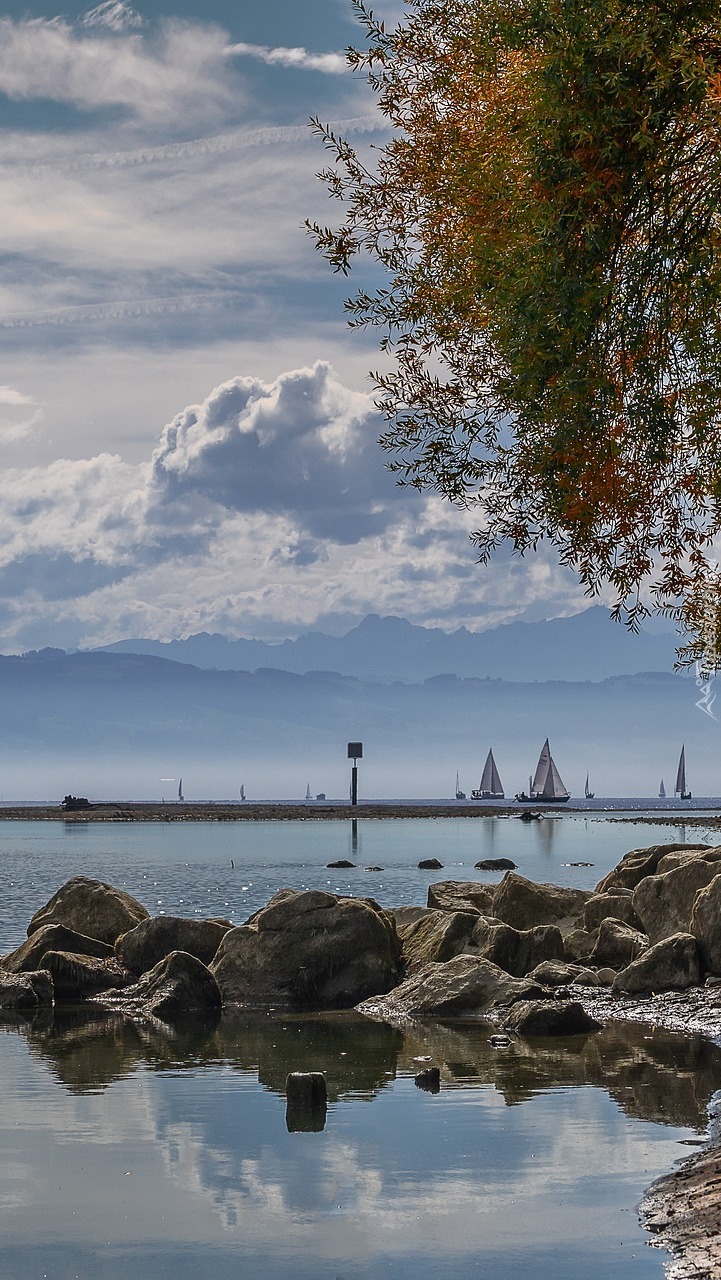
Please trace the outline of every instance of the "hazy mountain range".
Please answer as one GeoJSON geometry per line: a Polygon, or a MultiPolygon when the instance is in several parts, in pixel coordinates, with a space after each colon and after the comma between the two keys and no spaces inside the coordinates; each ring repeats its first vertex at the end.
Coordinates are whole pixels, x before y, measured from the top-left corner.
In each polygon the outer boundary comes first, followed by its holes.
{"type": "Polygon", "coordinates": [[[672,671],[675,654],[674,634],[633,634],[621,625],[611,622],[606,608],[594,607],[572,617],[530,623],[516,622],[478,633],[462,628],[452,633],[415,625],[401,618],[370,615],[341,638],[316,631],[275,645],[252,639],[229,640],[225,635],[202,633],[167,642],[144,639],[127,639],[101,648],[101,652],[142,654],[170,659],[208,669],[252,671],[267,667],[303,674],[312,671],[328,671],[384,683],[395,681],[418,682],[440,674],[499,679],[517,682],[561,680],[602,680],[608,677],[647,671],[672,671]]]}

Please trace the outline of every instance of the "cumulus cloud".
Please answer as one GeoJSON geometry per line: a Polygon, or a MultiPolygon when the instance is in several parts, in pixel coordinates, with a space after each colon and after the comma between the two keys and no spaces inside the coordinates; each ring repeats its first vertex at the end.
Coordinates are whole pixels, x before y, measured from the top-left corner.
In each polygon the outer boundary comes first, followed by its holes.
{"type": "Polygon", "coordinates": [[[30,19],[19,21],[4,16],[0,21],[0,92],[15,101],[47,99],[68,104],[84,111],[120,106],[131,115],[167,124],[179,117],[211,116],[221,104],[230,105],[232,98],[231,84],[227,76],[226,37],[221,28],[170,21],[163,24],[158,35],[152,39],[125,30],[119,35],[101,26],[96,30],[80,31],[60,19],[30,19]]]}
{"type": "Polygon", "coordinates": [[[87,27],[104,27],[116,32],[138,29],[146,25],[145,20],[139,12],[123,0],[104,0],[104,2],[88,10],[79,17],[79,25],[87,27]]]}
{"type": "Polygon", "coordinates": [[[235,512],[273,511],[291,516],[307,534],[339,543],[354,543],[383,531],[394,520],[405,501],[385,468],[376,442],[381,425],[369,395],[349,390],[338,381],[327,363],[317,362],[313,367],[284,373],[271,384],[243,376],[218,386],[203,403],[184,410],[165,429],[153,458],[153,478],[158,504],[187,503],[190,493],[235,512]]]}
{"type": "Polygon", "coordinates": [[[328,74],[348,74],[348,64],[345,54],[339,52],[313,53],[302,47],[275,47],[239,42],[228,47],[227,51],[229,55],[248,56],[271,66],[279,66],[319,71],[328,74]]]}

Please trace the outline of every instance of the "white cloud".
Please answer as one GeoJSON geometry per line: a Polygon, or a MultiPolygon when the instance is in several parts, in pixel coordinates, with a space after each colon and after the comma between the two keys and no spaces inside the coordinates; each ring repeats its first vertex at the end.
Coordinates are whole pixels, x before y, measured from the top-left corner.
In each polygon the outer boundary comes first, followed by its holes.
{"type": "Polygon", "coordinates": [[[100,4],[86,11],[79,19],[79,25],[87,27],[104,27],[116,32],[138,29],[146,25],[145,20],[137,10],[123,0],[105,0],[100,4]]]}
{"type": "Polygon", "coordinates": [[[154,40],[137,33],[83,34],[62,20],[31,19],[20,21],[0,17],[0,91],[15,101],[50,99],[87,111],[116,106],[139,118],[169,124],[179,119],[208,118],[233,102],[231,83],[227,74],[226,37],[220,28],[171,21],[165,23],[154,40]]]}
{"type": "Polygon", "coordinates": [[[30,397],[9,386],[0,385],[0,442],[5,444],[25,439],[41,420],[43,415],[43,406],[30,397]]]}
{"type": "Polygon", "coordinates": [[[275,47],[239,42],[228,47],[227,51],[229,55],[248,56],[271,66],[278,66],[319,71],[328,74],[338,75],[350,73],[345,54],[339,52],[315,53],[310,52],[303,47],[275,47]]]}

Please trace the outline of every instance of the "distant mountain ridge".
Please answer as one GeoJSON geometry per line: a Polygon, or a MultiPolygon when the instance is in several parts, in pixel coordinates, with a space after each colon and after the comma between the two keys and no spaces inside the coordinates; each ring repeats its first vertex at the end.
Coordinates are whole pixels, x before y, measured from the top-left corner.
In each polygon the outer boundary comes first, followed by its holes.
{"type": "Polygon", "coordinates": [[[514,622],[481,632],[471,632],[464,627],[452,633],[416,625],[398,617],[371,614],[341,638],[314,631],[277,644],[251,639],[230,639],[224,635],[202,632],[180,640],[126,639],[91,651],[160,657],[206,669],[248,671],[269,668],[302,674],[322,670],[380,683],[417,682],[445,674],[466,678],[492,678],[524,683],[553,680],[598,682],[612,677],[651,671],[673,671],[676,643],[674,634],[634,634],[610,620],[606,608],[595,606],[570,617],[530,623],[514,622]]]}

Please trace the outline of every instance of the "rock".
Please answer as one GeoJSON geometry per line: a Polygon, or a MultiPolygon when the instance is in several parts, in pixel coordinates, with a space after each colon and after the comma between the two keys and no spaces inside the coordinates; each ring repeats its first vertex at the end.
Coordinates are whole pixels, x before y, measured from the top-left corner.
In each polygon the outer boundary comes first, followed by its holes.
{"type": "Polygon", "coordinates": [[[590,932],[596,930],[603,919],[610,917],[623,922],[637,929],[641,928],[641,923],[635,912],[633,905],[633,891],[629,889],[613,888],[607,893],[596,893],[589,898],[584,907],[583,918],[585,929],[590,932]]]}
{"type": "Polygon", "coordinates": [[[419,906],[400,906],[402,907],[386,908],[388,914],[392,916],[399,931],[402,926],[405,926],[425,917],[429,912],[430,908],[419,906]]]}
{"type": "Polygon", "coordinates": [[[32,1013],[42,1009],[52,1008],[54,997],[52,979],[46,971],[41,970],[21,973],[0,972],[0,1015],[11,1013],[32,1013]]]}
{"type": "Polygon", "coordinates": [[[692,860],[702,860],[706,862],[717,863],[721,862],[721,846],[700,847],[696,846],[684,846],[684,847],[666,855],[659,862],[656,869],[656,874],[664,874],[668,871],[673,870],[692,860]]]}
{"type": "Polygon", "coordinates": [[[436,909],[454,911],[473,911],[491,916],[494,892],[494,886],[471,882],[443,881],[429,885],[427,896],[427,907],[436,909]]]}
{"type": "Polygon", "coordinates": [[[610,967],[602,967],[596,970],[600,985],[605,986],[612,986],[613,983],[616,977],[616,971],[610,967]]]}
{"type": "Polygon", "coordinates": [[[483,1015],[494,1007],[511,1005],[514,1000],[541,998],[544,990],[538,985],[527,980],[513,978],[489,961],[475,955],[461,954],[444,963],[429,964],[407,979],[387,995],[369,999],[359,1004],[358,1011],[376,1016],[393,1018],[416,1017],[446,1017],[456,1015],[483,1015]]]}
{"type": "Polygon", "coordinates": [[[572,985],[597,986],[601,985],[598,974],[594,971],[579,965],[570,964],[559,960],[546,960],[539,964],[529,973],[529,977],[543,986],[554,987],[572,985]]]}
{"type": "Polygon", "coordinates": [[[325,1126],[327,1107],[327,1087],[324,1075],[319,1072],[292,1072],[286,1078],[286,1124],[289,1132],[321,1132],[325,1126]]]}
{"type": "Polygon", "coordinates": [[[1,964],[2,969],[16,973],[32,971],[43,968],[42,960],[47,951],[64,951],[97,958],[112,958],[114,953],[112,946],[95,938],[84,935],[62,925],[57,924],[43,926],[32,934],[23,944],[14,951],[3,957],[1,964]]]}
{"type": "Polygon", "coordinates": [[[598,931],[594,930],[590,932],[582,928],[570,929],[564,936],[565,952],[565,959],[573,963],[577,961],[581,962],[589,959],[597,942],[598,931]]]}
{"type": "Polygon", "coordinates": [[[696,846],[674,843],[673,844],[657,845],[629,851],[617,865],[596,887],[596,893],[603,893],[614,887],[618,887],[634,889],[645,876],[655,874],[662,858],[676,851],[687,853],[706,849],[710,846],[701,844],[696,846]]]}
{"type": "Polygon", "coordinates": [[[481,916],[476,923],[470,943],[470,949],[487,959],[512,976],[523,977],[544,960],[562,959],[564,955],[564,939],[557,926],[539,926],[526,930],[518,930],[498,920],[481,916]]]}
{"type": "Polygon", "coordinates": [[[608,918],[601,921],[599,928],[597,941],[588,959],[594,964],[619,969],[624,968],[650,945],[646,935],[619,920],[608,918]]]}
{"type": "Polygon", "coordinates": [[[418,1073],[414,1078],[414,1082],[417,1087],[427,1092],[435,1094],[440,1093],[440,1068],[433,1067],[418,1073]]]}
{"type": "Polygon", "coordinates": [[[419,869],[430,870],[437,870],[443,868],[443,864],[436,858],[430,858],[419,861],[418,866],[419,869]]]}
{"type": "Polygon", "coordinates": [[[474,869],[486,871],[515,870],[518,865],[510,859],[501,857],[499,858],[491,858],[482,860],[476,863],[474,869]]]}
{"type": "Polygon", "coordinates": [[[531,881],[511,871],[506,875],[494,892],[492,915],[520,930],[528,929],[539,925],[571,922],[582,913],[586,902],[591,894],[587,891],[531,881]]]}
{"type": "Polygon", "coordinates": [[[399,923],[396,916],[396,925],[402,949],[404,963],[407,969],[416,968],[425,963],[445,961],[460,953],[469,941],[478,917],[477,912],[443,911],[426,909],[421,916],[407,924],[399,923]]]}
{"type": "Polygon", "coordinates": [[[326,864],[328,869],[355,869],[357,865],[350,861],[345,859],[339,859],[326,864]]]}
{"type": "Polygon", "coordinates": [[[513,1006],[510,1013],[504,1020],[504,1026],[523,1036],[539,1037],[584,1035],[602,1029],[602,1024],[587,1014],[582,1005],[575,1001],[555,1001],[551,1002],[521,1001],[513,1006]]]}
{"type": "Polygon", "coordinates": [[[97,880],[76,876],[63,885],[32,918],[27,930],[28,937],[45,925],[60,924],[79,933],[113,945],[118,937],[149,917],[148,911],[129,894],[97,880]]]}
{"type": "Polygon", "coordinates": [[[299,1009],[322,1009],[348,1007],[373,994],[387,992],[399,980],[401,951],[394,920],[371,899],[342,897],[318,891],[297,892],[282,890],[245,925],[227,932],[210,967],[220,987],[224,1004],[299,1009]]]}
{"type": "Polygon", "coordinates": [[[682,990],[700,983],[700,958],[699,945],[695,937],[687,933],[679,933],[669,938],[665,938],[648,948],[616,976],[611,989],[616,994],[656,993],[664,991],[682,990]]]}
{"type": "Polygon", "coordinates": [[[690,932],[694,901],[699,890],[706,887],[719,872],[719,864],[697,857],[688,859],[666,873],[645,877],[636,888],[633,894],[633,905],[645,931],[653,943],[678,932],[690,932]]]}
{"type": "Polygon", "coordinates": [[[47,951],[43,958],[43,966],[52,978],[56,1000],[61,1001],[80,1001],[101,991],[118,988],[129,985],[133,977],[113,959],[100,959],[88,956],[61,951],[47,951]]]}
{"type": "Polygon", "coordinates": [[[152,968],[162,959],[173,951],[180,951],[194,956],[207,966],[212,961],[223,937],[233,926],[228,922],[169,916],[161,916],[142,921],[128,932],[122,935],[115,943],[115,955],[119,962],[132,973],[138,976],[152,968]]]}
{"type": "Polygon", "coordinates": [[[181,951],[173,951],[143,975],[140,980],[122,992],[119,1001],[120,1007],[154,1017],[171,1024],[180,1021],[218,1019],[221,1009],[221,994],[217,982],[208,968],[196,957],[181,951]]]}
{"type": "Polygon", "coordinates": [[[721,877],[717,876],[704,888],[697,893],[692,911],[690,931],[698,940],[703,966],[711,974],[717,976],[721,975],[721,877]]]}

